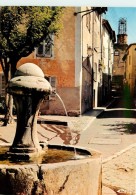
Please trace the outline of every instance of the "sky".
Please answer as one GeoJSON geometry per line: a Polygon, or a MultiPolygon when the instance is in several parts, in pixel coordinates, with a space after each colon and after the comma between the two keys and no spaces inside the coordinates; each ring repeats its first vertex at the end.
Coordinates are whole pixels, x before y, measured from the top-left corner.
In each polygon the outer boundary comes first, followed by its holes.
{"type": "Polygon", "coordinates": [[[135,43],[136,43],[136,7],[108,7],[108,11],[107,12],[103,17],[108,20],[113,30],[115,30],[117,36],[118,32],[118,27],[119,19],[121,18],[125,18],[127,22],[127,30],[128,40],[128,44],[135,43]]]}
{"type": "Polygon", "coordinates": [[[66,6],[90,6],[88,5],[95,6],[126,6],[132,6],[132,7],[136,5],[136,1],[134,0],[125,1],[123,0],[74,0],[76,1],[72,0],[0,0],[0,5],[8,5],[6,6],[13,5],[38,5],[43,6],[41,5],[56,6],[61,6],[59,5],[66,6]]]}

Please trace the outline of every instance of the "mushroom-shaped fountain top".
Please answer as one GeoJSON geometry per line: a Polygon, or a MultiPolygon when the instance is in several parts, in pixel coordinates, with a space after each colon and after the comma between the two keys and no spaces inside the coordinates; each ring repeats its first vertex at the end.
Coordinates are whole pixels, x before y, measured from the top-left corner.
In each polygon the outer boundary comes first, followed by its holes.
{"type": "Polygon", "coordinates": [[[25,92],[26,96],[27,95],[31,92],[34,91],[45,92],[50,93],[52,89],[51,88],[50,83],[44,78],[44,74],[42,70],[36,65],[32,63],[26,63],[24,64],[18,68],[15,74],[15,77],[10,80],[7,91],[11,94],[21,94],[25,92]],[[29,90],[29,93],[28,92],[29,90]]]}

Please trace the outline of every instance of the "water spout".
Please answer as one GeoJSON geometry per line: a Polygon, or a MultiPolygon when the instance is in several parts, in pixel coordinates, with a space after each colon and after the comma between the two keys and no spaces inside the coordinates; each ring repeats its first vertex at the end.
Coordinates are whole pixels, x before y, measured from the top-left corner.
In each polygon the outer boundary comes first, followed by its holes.
{"type": "Polygon", "coordinates": [[[63,106],[65,113],[66,116],[68,116],[68,114],[64,103],[62,99],[58,93],[54,92],[57,96],[61,102],[63,106]]]}

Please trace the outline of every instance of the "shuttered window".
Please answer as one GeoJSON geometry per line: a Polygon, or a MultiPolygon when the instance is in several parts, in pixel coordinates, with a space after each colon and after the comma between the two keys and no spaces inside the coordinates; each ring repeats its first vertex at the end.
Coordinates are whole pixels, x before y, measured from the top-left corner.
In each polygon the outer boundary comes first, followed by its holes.
{"type": "MultiPolygon", "coordinates": [[[[49,81],[52,87],[52,90],[55,92],[56,92],[56,82],[57,80],[55,76],[51,76],[50,78],[49,76],[49,81]]],[[[50,100],[54,99],[56,95],[54,94],[56,93],[53,93],[49,96],[49,100],[50,100]]]]}
{"type": "Polygon", "coordinates": [[[50,78],[49,76],[49,81],[54,91],[56,88],[56,77],[52,76],[50,78]]]}

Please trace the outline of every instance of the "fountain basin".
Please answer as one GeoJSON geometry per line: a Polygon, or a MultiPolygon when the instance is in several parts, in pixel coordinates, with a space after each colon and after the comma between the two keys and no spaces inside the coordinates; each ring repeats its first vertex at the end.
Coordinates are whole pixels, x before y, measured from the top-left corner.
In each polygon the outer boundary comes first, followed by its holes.
{"type": "MultiPolygon", "coordinates": [[[[12,165],[0,164],[0,194],[29,195],[39,194],[48,195],[92,195],[101,195],[101,154],[97,151],[91,149],[76,147],[76,149],[91,156],[74,160],[69,160],[65,162],[54,163],[42,164],[37,163],[21,165],[17,164],[16,165],[12,165]]],[[[74,147],[71,146],[49,145],[49,148],[53,148],[65,150],[73,150],[74,152],[74,147]]]]}

